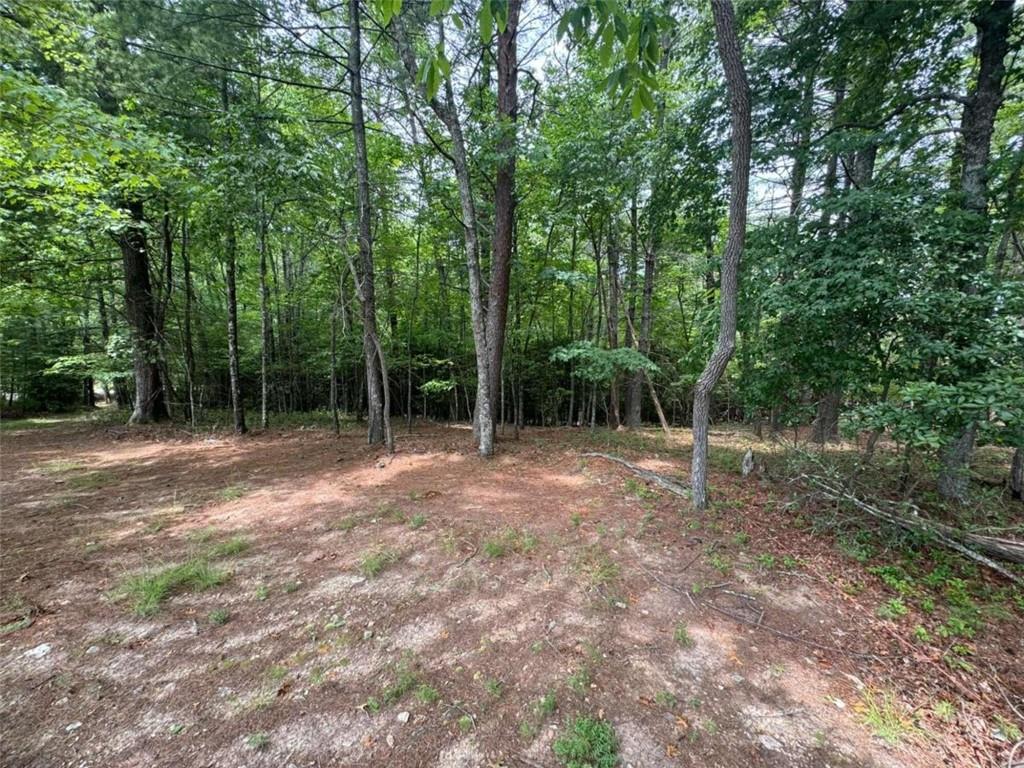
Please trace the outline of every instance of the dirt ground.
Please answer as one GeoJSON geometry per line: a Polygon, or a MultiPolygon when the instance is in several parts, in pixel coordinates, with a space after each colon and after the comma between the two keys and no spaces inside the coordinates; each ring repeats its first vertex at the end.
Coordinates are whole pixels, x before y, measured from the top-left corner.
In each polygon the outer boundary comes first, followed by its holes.
{"type": "MultiPolygon", "coordinates": [[[[890,695],[918,707],[963,680],[912,651],[835,581],[851,564],[817,549],[767,509],[768,482],[719,471],[710,478],[720,504],[700,520],[681,499],[636,481],[628,471],[603,459],[580,457],[593,439],[584,431],[535,430],[499,441],[500,457],[484,462],[474,456],[467,428],[419,425],[391,458],[365,445],[362,431],[279,430],[244,437],[192,436],[174,427],[140,430],[69,424],[2,434],[2,584],[5,632],[0,638],[0,761],[5,766],[218,766],[556,766],[552,745],[576,714],[607,718],[618,734],[623,767],[916,766],[1006,764],[986,722],[962,714],[951,723],[921,715],[923,726],[888,743],[866,722],[865,707],[890,695]],[[121,588],[134,574],[199,559],[220,574],[208,589],[174,591],[148,615],[138,615],[121,588]]],[[[1020,622],[992,635],[992,670],[1009,690],[983,685],[976,710],[1022,691],[1020,622]]],[[[685,477],[686,465],[677,452],[641,452],[624,445],[621,452],[658,471],[685,477]]]]}

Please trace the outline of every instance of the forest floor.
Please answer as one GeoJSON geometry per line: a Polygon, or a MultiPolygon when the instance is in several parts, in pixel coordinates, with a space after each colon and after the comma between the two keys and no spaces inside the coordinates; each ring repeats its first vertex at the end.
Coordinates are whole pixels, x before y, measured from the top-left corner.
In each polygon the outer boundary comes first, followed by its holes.
{"type": "MultiPolygon", "coordinates": [[[[468,428],[425,425],[399,437],[394,457],[367,446],[357,425],[336,436],[324,430],[283,429],[237,438],[214,433],[195,437],[176,427],[127,430],[73,421],[2,433],[2,633],[0,640],[0,763],[8,768],[70,766],[556,766],[553,746],[579,714],[605,719],[616,729],[623,766],[1005,766],[1020,726],[1013,704],[1024,692],[1020,595],[982,573],[973,581],[993,596],[971,639],[919,642],[916,582],[909,593],[804,520],[778,479],[739,477],[738,454],[754,437],[745,431],[713,432],[713,473],[713,508],[696,516],[684,500],[649,487],[618,465],[580,454],[593,449],[617,453],[657,471],[686,478],[688,446],[684,431],[669,443],[657,434],[535,429],[501,439],[494,461],[475,458],[468,428]],[[949,647],[966,647],[950,664],[949,647]]],[[[931,608],[949,624],[951,613],[941,600],[931,608]]]]}

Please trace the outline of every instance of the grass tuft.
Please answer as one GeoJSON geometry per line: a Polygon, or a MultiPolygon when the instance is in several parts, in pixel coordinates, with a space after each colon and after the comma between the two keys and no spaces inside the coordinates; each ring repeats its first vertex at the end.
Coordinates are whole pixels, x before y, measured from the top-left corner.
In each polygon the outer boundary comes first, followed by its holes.
{"type": "Polygon", "coordinates": [[[613,728],[608,722],[584,716],[576,719],[570,723],[564,736],[556,740],[553,746],[553,750],[560,763],[567,768],[613,768],[619,764],[618,748],[619,744],[613,728]]]}
{"type": "Polygon", "coordinates": [[[117,592],[118,596],[129,599],[134,613],[140,616],[152,615],[158,611],[162,602],[176,592],[187,590],[198,592],[220,585],[229,577],[227,573],[213,567],[204,559],[195,558],[180,564],[149,570],[125,579],[117,592]]]}
{"type": "Polygon", "coordinates": [[[364,555],[360,563],[360,571],[366,578],[374,578],[399,559],[399,554],[391,549],[383,548],[368,553],[364,555]]]}

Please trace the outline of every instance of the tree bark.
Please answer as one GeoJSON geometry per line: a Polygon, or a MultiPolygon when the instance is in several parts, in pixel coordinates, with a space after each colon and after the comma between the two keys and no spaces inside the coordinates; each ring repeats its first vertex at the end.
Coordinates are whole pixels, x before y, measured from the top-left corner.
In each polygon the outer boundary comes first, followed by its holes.
{"type": "Polygon", "coordinates": [[[822,394],[817,405],[817,413],[813,427],[813,438],[815,442],[821,444],[838,441],[839,435],[839,420],[842,397],[842,391],[835,389],[822,394]]]}
{"type": "Polygon", "coordinates": [[[182,234],[181,251],[183,271],[184,295],[184,303],[182,327],[183,341],[183,352],[189,403],[189,416],[191,427],[195,430],[197,417],[195,403],[195,383],[196,367],[192,333],[192,314],[193,292],[190,257],[188,247],[187,216],[182,221],[182,234]]]}
{"type": "Polygon", "coordinates": [[[237,244],[234,226],[229,223],[226,235],[226,275],[228,324],[227,328],[230,389],[234,428],[235,434],[244,434],[247,430],[245,418],[240,379],[238,333],[236,277],[237,244]]]}
{"type": "Polygon", "coordinates": [[[147,423],[160,420],[168,417],[158,359],[157,329],[155,319],[155,305],[151,286],[143,204],[140,200],[132,200],[125,204],[131,219],[118,237],[124,269],[126,315],[132,332],[133,361],[135,385],[135,401],[129,424],[147,423]]]}
{"type": "Polygon", "coordinates": [[[499,159],[495,183],[494,202],[494,220],[487,320],[487,342],[489,354],[489,391],[493,393],[499,391],[507,319],[515,211],[515,178],[517,147],[516,124],[518,106],[517,91],[518,62],[517,57],[517,37],[521,0],[507,0],[507,28],[497,36],[497,119],[499,134],[496,149],[499,159]]]}
{"type": "MultiPolygon", "coordinates": [[[[614,222],[610,222],[609,229],[608,268],[608,302],[607,325],[608,344],[611,351],[619,347],[619,283],[618,275],[620,262],[617,239],[615,235],[614,222]]],[[[618,375],[613,373],[609,386],[609,425],[611,429],[618,429],[621,423],[619,405],[619,399],[618,375]]]]}
{"type": "Polygon", "coordinates": [[[1020,447],[1016,447],[1011,463],[1010,482],[1011,497],[1017,501],[1022,501],[1024,490],[1024,456],[1020,447]]]}
{"type": "Polygon", "coordinates": [[[269,308],[269,288],[267,280],[267,235],[268,225],[264,197],[261,193],[259,204],[259,273],[260,295],[261,335],[260,353],[261,357],[261,403],[260,424],[262,429],[267,429],[269,425],[268,408],[269,382],[269,353],[271,326],[269,308]]]}
{"type": "MultiPolygon", "coordinates": [[[[961,282],[961,289],[965,294],[976,291],[972,277],[984,268],[989,239],[988,192],[988,166],[995,119],[1004,98],[1005,59],[1009,49],[1009,38],[1014,9],[1014,0],[995,0],[980,7],[973,19],[977,32],[978,74],[963,110],[960,128],[962,139],[960,185],[961,205],[970,218],[977,250],[961,282]]],[[[969,467],[977,431],[977,421],[965,424],[958,436],[942,450],[938,486],[939,493],[946,499],[960,503],[966,502],[969,485],[969,467]]]]}
{"type": "Polygon", "coordinates": [[[728,233],[721,266],[720,325],[716,347],[695,386],[693,410],[693,455],[691,469],[692,504],[698,511],[707,507],[707,463],[710,399],[715,386],[721,378],[734,351],[737,320],[738,274],[745,236],[751,150],[751,117],[750,94],[735,25],[734,9],[731,0],[712,0],[711,4],[715,25],[719,55],[722,63],[730,99],[731,125],[731,180],[728,233]]]}
{"type": "Polygon", "coordinates": [[[377,331],[371,222],[369,175],[365,123],[363,111],[361,37],[359,0],[349,0],[350,34],[348,61],[357,184],[358,240],[361,274],[357,274],[357,289],[362,310],[363,328],[363,341],[367,386],[368,444],[384,443],[386,430],[385,421],[390,419],[384,408],[384,388],[387,384],[382,378],[383,355],[379,344],[377,331]]]}

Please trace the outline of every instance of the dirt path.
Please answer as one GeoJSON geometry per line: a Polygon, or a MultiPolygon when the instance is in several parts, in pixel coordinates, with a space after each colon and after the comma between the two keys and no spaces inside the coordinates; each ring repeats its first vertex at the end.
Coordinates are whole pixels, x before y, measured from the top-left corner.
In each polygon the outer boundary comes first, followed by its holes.
{"type": "MultiPolygon", "coordinates": [[[[622,468],[579,457],[584,435],[532,429],[521,442],[502,441],[500,458],[484,463],[473,456],[467,430],[430,427],[402,439],[393,459],[369,449],[355,430],[337,439],[322,432],[297,430],[252,437],[195,439],[180,432],[56,428],[3,435],[2,582],[6,622],[32,623],[0,636],[0,754],[3,766],[554,766],[553,742],[576,713],[607,717],[619,735],[623,766],[933,766],[937,753],[923,739],[888,748],[858,721],[863,654],[893,653],[888,643],[861,631],[827,584],[758,565],[739,542],[693,524],[680,500],[637,484],[622,468]],[[171,593],[150,616],[133,615],[131,597],[117,597],[124,579],[147,568],[192,562],[210,567],[220,583],[171,593]]],[[[679,470],[669,462],[652,459],[650,467],[679,470]]]]}

